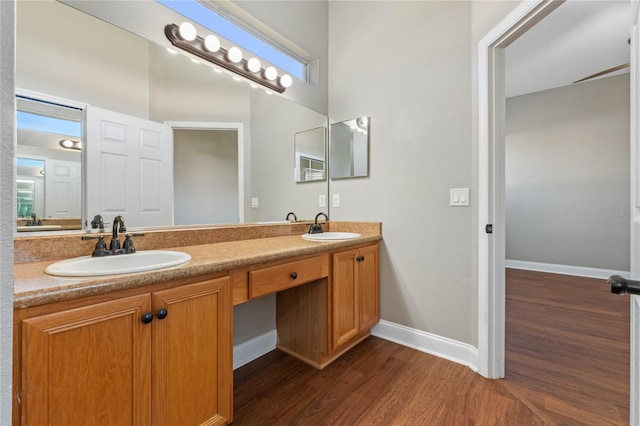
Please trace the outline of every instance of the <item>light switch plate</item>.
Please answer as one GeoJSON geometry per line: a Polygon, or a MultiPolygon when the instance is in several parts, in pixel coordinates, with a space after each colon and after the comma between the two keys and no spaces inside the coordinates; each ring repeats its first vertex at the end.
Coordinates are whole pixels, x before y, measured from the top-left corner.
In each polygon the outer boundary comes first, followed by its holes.
{"type": "Polygon", "coordinates": [[[259,198],[257,197],[252,197],[251,200],[251,207],[254,208],[258,208],[259,206],[259,198]]]}
{"type": "Polygon", "coordinates": [[[333,194],[332,199],[332,207],[336,208],[340,207],[340,195],[338,194],[333,194]]]}
{"type": "Polygon", "coordinates": [[[450,206],[458,207],[462,207],[469,206],[469,188],[450,188],[450,206]]]}
{"type": "Polygon", "coordinates": [[[319,202],[318,206],[321,208],[325,208],[326,206],[326,199],[324,194],[320,194],[319,197],[319,202]]]}

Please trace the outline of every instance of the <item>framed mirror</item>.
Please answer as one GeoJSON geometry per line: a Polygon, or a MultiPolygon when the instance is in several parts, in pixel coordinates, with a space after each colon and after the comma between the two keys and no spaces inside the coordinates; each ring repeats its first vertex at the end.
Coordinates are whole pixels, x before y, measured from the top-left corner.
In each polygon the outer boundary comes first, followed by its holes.
{"type": "Polygon", "coordinates": [[[326,179],[326,127],[320,127],[313,129],[296,133],[294,139],[294,156],[295,182],[322,181],[326,179]]]}
{"type": "MultiPolygon", "coordinates": [[[[281,96],[233,79],[233,75],[215,72],[209,64],[195,63],[188,55],[168,53],[163,30],[166,22],[180,22],[180,16],[156,2],[82,2],[32,1],[16,3],[16,86],[27,91],[45,94],[86,105],[154,122],[229,123],[242,127],[241,140],[237,145],[237,177],[232,183],[236,188],[238,201],[244,213],[224,216],[211,214],[183,215],[195,218],[176,221],[175,206],[173,225],[126,224],[133,228],[222,224],[245,222],[283,221],[287,212],[294,211],[300,219],[312,219],[318,211],[318,195],[328,196],[328,184],[326,180],[299,186],[291,178],[291,142],[296,133],[329,125],[327,117],[281,96]],[[75,31],[61,31],[56,22],[63,22],[75,31]],[[259,207],[252,207],[252,199],[259,199],[259,207]],[[47,72],[42,71],[43,64],[48,64],[47,72]],[[146,19],[136,19],[141,13],[146,19]]],[[[202,198],[225,182],[215,184],[204,178],[190,187],[202,198]]],[[[81,195],[90,195],[96,192],[85,185],[86,176],[81,176],[81,195]]],[[[95,212],[83,211],[82,229],[86,229],[95,212]]],[[[85,211],[86,197],[80,197],[82,207],[85,211]]],[[[186,194],[174,184],[174,190],[186,194]]],[[[105,222],[110,222],[113,217],[105,217],[105,222]]],[[[82,140],[90,145],[92,140],[82,140]]]]}
{"type": "Polygon", "coordinates": [[[339,179],[368,176],[369,172],[369,118],[366,116],[356,118],[331,124],[330,126],[329,149],[329,177],[332,179],[339,179]]]}

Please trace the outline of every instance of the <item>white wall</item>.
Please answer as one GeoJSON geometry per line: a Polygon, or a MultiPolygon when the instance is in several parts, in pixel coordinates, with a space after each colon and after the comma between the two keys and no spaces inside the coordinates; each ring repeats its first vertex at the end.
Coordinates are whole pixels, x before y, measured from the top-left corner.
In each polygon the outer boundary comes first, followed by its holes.
{"type": "Polygon", "coordinates": [[[630,256],[629,186],[630,182],[629,159],[629,73],[557,89],[519,96],[507,99],[506,132],[506,259],[628,271],[630,256]]]}
{"type": "Polygon", "coordinates": [[[13,279],[13,228],[15,221],[14,188],[15,122],[14,75],[14,47],[15,3],[6,1],[0,1],[0,156],[0,425],[11,425],[12,399],[11,391],[12,383],[13,279]]]}

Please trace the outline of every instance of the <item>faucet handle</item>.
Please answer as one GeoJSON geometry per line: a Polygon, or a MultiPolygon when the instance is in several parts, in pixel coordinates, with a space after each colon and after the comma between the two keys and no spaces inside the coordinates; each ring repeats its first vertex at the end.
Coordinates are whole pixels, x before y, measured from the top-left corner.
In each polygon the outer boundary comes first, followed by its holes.
{"type": "Polygon", "coordinates": [[[92,253],[92,257],[100,257],[104,256],[108,254],[105,241],[104,242],[104,238],[101,234],[100,236],[82,236],[82,240],[90,240],[95,239],[99,240],[96,243],[96,244],[92,253]]]}
{"type": "Polygon", "coordinates": [[[131,234],[126,234],[125,239],[122,246],[122,250],[126,253],[135,253],[136,251],[131,237],[134,236],[138,237],[139,236],[144,236],[144,233],[135,233],[131,234]]]}
{"type": "Polygon", "coordinates": [[[122,248],[126,253],[134,253],[136,250],[133,244],[133,242],[131,238],[131,235],[127,234],[123,243],[122,248]]]}

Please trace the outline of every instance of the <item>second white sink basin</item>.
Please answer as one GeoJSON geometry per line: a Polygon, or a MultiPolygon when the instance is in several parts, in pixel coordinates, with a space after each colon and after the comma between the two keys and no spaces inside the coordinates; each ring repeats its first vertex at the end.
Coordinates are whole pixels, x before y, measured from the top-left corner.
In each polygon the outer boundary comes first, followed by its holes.
{"type": "Polygon", "coordinates": [[[86,256],[60,261],[50,265],[45,269],[45,273],[57,276],[99,276],[141,272],[155,270],[179,265],[188,262],[192,257],[188,254],[183,252],[166,250],[148,250],[129,254],[114,255],[101,257],[96,257],[86,256]]]}
{"type": "Polygon", "coordinates": [[[303,234],[302,237],[303,239],[311,241],[323,241],[346,240],[358,238],[362,235],[358,233],[346,232],[322,232],[324,233],[310,234],[303,234]]]}

